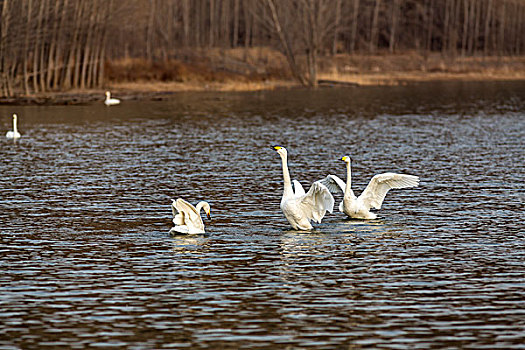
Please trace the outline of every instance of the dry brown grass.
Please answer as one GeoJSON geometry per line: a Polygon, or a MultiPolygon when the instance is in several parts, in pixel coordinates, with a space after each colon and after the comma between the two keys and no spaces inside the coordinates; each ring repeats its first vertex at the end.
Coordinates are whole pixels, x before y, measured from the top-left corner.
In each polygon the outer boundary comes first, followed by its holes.
{"type": "Polygon", "coordinates": [[[170,82],[205,81],[218,81],[225,80],[227,76],[218,72],[214,72],[206,65],[200,62],[189,64],[173,59],[159,62],[148,61],[144,59],[123,59],[109,62],[106,66],[106,72],[108,80],[112,82],[134,82],[141,81],[170,82]]]}
{"type": "MultiPolygon", "coordinates": [[[[203,91],[207,90],[226,91],[246,91],[274,89],[278,87],[292,87],[297,85],[290,74],[285,57],[279,52],[268,47],[244,49],[214,49],[179,53],[178,58],[159,62],[151,62],[141,59],[126,59],[109,62],[106,67],[111,89],[124,92],[138,91],[153,92],[176,91],[203,91]]],[[[398,85],[413,81],[450,80],[525,80],[525,57],[466,57],[448,58],[438,54],[424,56],[413,51],[400,54],[356,55],[341,55],[322,57],[319,61],[319,79],[366,85],[398,85]]]]}
{"type": "Polygon", "coordinates": [[[229,84],[233,81],[244,83],[263,82],[269,80],[283,80],[291,78],[284,56],[277,51],[266,48],[253,48],[249,49],[215,49],[180,52],[176,58],[162,61],[150,61],[143,59],[134,59],[130,58],[111,61],[106,64],[106,74],[110,82],[146,82],[150,81],[161,82],[182,82],[189,83],[198,82],[205,83],[216,82],[229,84]]]}
{"type": "Polygon", "coordinates": [[[356,83],[362,85],[397,85],[412,81],[453,80],[525,80],[525,57],[468,57],[446,58],[438,54],[424,56],[413,53],[392,55],[339,55],[332,58],[326,58],[322,60],[319,79],[356,83]]]}
{"type": "Polygon", "coordinates": [[[272,90],[278,88],[284,88],[296,86],[295,82],[289,80],[253,81],[255,82],[245,81],[240,81],[230,80],[232,81],[212,82],[200,82],[196,81],[184,82],[162,82],[148,81],[126,82],[112,83],[110,88],[114,91],[127,92],[135,92],[139,91],[150,92],[158,92],[203,91],[249,91],[272,90]]]}
{"type": "MultiPolygon", "coordinates": [[[[195,52],[182,52],[175,58],[160,62],[151,62],[141,59],[125,59],[106,63],[106,71],[109,79],[104,89],[83,90],[78,89],[65,92],[50,92],[27,96],[21,94],[15,98],[0,100],[0,103],[23,104],[76,104],[103,100],[105,89],[111,89],[116,97],[124,99],[163,99],[172,92],[189,91],[251,91],[298,87],[298,83],[291,76],[285,58],[280,52],[267,48],[225,50],[217,49],[195,52]]],[[[525,80],[525,57],[469,57],[447,58],[437,54],[426,56],[411,52],[401,54],[355,55],[338,55],[319,58],[319,72],[318,79],[362,85],[399,85],[422,81],[441,81],[460,80],[466,81],[509,80],[525,80]]]]}

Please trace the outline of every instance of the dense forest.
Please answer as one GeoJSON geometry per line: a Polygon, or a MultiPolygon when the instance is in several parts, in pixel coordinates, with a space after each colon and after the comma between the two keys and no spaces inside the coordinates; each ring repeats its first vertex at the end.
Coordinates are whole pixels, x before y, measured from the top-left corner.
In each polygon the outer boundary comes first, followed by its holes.
{"type": "Polygon", "coordinates": [[[96,88],[104,84],[106,62],[125,58],[138,58],[150,61],[190,60],[213,48],[225,49],[267,47],[279,50],[285,56],[292,76],[305,86],[316,86],[319,57],[341,54],[371,54],[415,50],[423,54],[439,53],[445,56],[511,56],[525,54],[525,0],[125,0],[0,0],[0,95],[11,96],[18,91],[28,95],[38,92],[96,88]]]}

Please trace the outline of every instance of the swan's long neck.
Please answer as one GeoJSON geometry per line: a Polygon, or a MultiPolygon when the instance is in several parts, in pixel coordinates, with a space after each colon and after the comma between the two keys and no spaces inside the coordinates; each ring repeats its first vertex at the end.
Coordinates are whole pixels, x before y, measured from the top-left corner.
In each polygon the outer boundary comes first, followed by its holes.
{"type": "Polygon", "coordinates": [[[349,195],[353,196],[353,192],[351,188],[351,163],[349,160],[347,163],[347,178],[345,190],[345,196],[348,195],[349,195]]]}
{"type": "Polygon", "coordinates": [[[13,130],[14,134],[17,134],[18,133],[17,124],[17,118],[13,118],[13,130]]]}
{"type": "Polygon", "coordinates": [[[207,203],[203,201],[199,202],[196,206],[196,210],[199,214],[202,209],[207,203]]]}
{"type": "Polygon", "coordinates": [[[287,162],[287,155],[282,155],[281,154],[284,185],[284,190],[283,197],[286,197],[293,196],[293,190],[292,186],[289,172],[287,162]]]}

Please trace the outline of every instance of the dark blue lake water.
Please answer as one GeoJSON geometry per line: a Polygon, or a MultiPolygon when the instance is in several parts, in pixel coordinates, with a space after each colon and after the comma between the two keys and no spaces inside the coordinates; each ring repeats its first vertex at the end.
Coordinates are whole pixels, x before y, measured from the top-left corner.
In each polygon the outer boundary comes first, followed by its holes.
{"type": "MultiPolygon", "coordinates": [[[[166,101],[148,102],[125,101],[119,106],[107,108],[101,103],[83,106],[0,106],[0,121],[5,133],[10,127],[12,113],[18,113],[21,140],[1,140],[0,225],[0,349],[108,348],[145,349],[176,348],[306,348],[327,349],[366,348],[411,349],[431,348],[522,349],[525,340],[525,227],[523,220],[525,191],[525,83],[430,83],[410,86],[230,93],[181,93],[166,101]],[[270,146],[277,143],[287,147],[291,175],[306,187],[330,173],[345,178],[345,166],[337,159],[346,154],[353,156],[353,188],[358,195],[374,174],[391,171],[420,176],[420,187],[390,191],[375,221],[348,220],[336,210],[308,233],[292,231],[279,207],[282,190],[281,159],[270,146]],[[205,199],[211,204],[212,221],[205,221],[207,235],[171,237],[171,198],[181,197],[194,204],[205,199]]],[[[336,208],[343,196],[336,194],[336,208]]]]}

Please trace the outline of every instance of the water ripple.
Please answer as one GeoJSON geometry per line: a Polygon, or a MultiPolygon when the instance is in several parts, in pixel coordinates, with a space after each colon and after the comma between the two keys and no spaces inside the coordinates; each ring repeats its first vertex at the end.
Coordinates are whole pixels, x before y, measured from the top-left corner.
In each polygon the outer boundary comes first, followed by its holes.
{"type": "MultiPolygon", "coordinates": [[[[0,219],[3,225],[0,240],[0,349],[101,348],[350,348],[523,348],[525,311],[524,226],[520,219],[525,197],[523,87],[510,84],[468,85],[440,84],[412,87],[226,94],[184,94],[170,101],[146,103],[131,102],[110,110],[103,106],[19,107],[21,139],[14,143],[4,139],[1,150],[0,219]],[[289,148],[291,175],[306,186],[330,173],[344,177],[344,168],[336,160],[345,153],[354,157],[353,182],[358,194],[375,173],[391,171],[419,174],[421,187],[390,192],[376,221],[347,220],[341,213],[330,214],[310,233],[291,231],[279,208],[282,185],[279,157],[268,147],[277,142],[289,148]],[[193,203],[205,198],[211,203],[213,219],[207,223],[207,235],[169,237],[171,223],[170,199],[181,196],[193,203]]],[[[336,194],[336,206],[343,197],[336,194]]]]}

